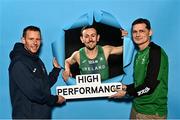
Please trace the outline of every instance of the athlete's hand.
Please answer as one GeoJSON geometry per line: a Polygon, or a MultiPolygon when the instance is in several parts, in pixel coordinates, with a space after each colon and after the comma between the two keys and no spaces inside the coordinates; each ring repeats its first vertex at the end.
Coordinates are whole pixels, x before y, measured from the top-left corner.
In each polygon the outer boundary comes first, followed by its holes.
{"type": "Polygon", "coordinates": [[[64,70],[62,73],[62,79],[63,77],[64,81],[67,81],[69,77],[72,77],[72,75],[70,71],[64,70]]]}

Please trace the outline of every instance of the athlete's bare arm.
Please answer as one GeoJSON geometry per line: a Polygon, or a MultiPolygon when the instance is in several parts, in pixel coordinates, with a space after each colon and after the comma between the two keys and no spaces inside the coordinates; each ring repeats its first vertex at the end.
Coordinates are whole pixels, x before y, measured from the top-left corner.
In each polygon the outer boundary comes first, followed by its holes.
{"type": "Polygon", "coordinates": [[[67,81],[69,77],[73,76],[72,75],[70,71],[70,66],[75,63],[77,62],[79,65],[80,61],[79,51],[75,51],[70,57],[65,60],[65,69],[62,73],[62,76],[65,81],[67,81]]]}

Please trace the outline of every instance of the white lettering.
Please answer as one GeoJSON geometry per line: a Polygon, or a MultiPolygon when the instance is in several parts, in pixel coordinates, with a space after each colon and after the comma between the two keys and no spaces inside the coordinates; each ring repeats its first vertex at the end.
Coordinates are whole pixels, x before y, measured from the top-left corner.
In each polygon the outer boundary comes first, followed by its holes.
{"type": "Polygon", "coordinates": [[[104,65],[98,65],[100,66],[90,67],[84,67],[83,66],[82,71],[96,71],[105,69],[107,67],[104,65]]]}
{"type": "Polygon", "coordinates": [[[138,96],[139,96],[148,92],[149,92],[150,88],[148,87],[146,87],[146,88],[140,91],[138,91],[138,96]]]}

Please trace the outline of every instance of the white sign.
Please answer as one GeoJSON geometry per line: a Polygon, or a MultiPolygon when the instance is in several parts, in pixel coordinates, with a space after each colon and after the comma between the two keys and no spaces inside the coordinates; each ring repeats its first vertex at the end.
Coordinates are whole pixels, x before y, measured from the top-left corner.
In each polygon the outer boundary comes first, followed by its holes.
{"type": "Polygon", "coordinates": [[[98,97],[105,97],[110,96],[116,93],[115,89],[117,89],[121,90],[122,88],[122,83],[101,83],[101,81],[100,74],[87,74],[85,75],[77,75],[76,77],[76,81],[77,85],[65,86],[59,86],[56,88],[57,94],[57,95],[61,95],[67,99],[87,98],[98,97]]]}

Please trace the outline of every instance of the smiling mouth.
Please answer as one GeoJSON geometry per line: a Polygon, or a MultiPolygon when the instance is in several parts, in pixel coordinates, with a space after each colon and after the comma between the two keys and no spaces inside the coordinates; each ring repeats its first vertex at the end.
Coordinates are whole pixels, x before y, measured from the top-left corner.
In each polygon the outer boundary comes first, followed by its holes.
{"type": "Polygon", "coordinates": [[[38,46],[33,46],[31,47],[33,50],[37,50],[38,48],[38,46]]]}
{"type": "Polygon", "coordinates": [[[142,38],[136,38],[137,41],[142,40],[142,38]]]}
{"type": "Polygon", "coordinates": [[[93,42],[89,42],[89,44],[95,43],[93,42]]]}

